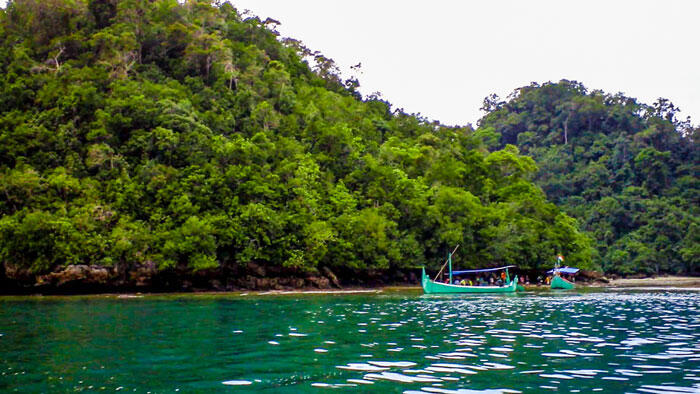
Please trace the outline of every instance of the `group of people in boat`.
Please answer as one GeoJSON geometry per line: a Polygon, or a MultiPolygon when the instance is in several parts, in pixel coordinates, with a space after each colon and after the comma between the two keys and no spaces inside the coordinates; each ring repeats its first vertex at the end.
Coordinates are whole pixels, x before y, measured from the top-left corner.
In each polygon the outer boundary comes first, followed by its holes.
{"type": "MultiPolygon", "coordinates": [[[[507,285],[506,281],[507,277],[504,271],[497,275],[493,273],[489,274],[482,275],[477,275],[473,280],[470,278],[454,278],[452,284],[456,285],[467,286],[502,286],[507,285]]],[[[444,280],[445,284],[450,284],[449,277],[444,280]]]]}
{"type": "Polygon", "coordinates": [[[537,284],[542,285],[542,284],[549,285],[552,281],[554,276],[560,276],[561,278],[573,283],[576,279],[576,273],[580,270],[573,268],[567,267],[563,267],[562,270],[567,270],[571,271],[574,270],[576,271],[571,273],[556,271],[558,270],[551,270],[546,273],[544,277],[541,275],[537,277],[537,284]]]}
{"type": "MultiPolygon", "coordinates": [[[[478,275],[472,278],[457,278],[453,277],[453,282],[450,284],[465,286],[504,286],[508,285],[505,272],[501,272],[500,275],[494,273],[482,275],[478,275]]],[[[539,275],[537,279],[536,283],[540,285],[550,285],[552,279],[552,275],[544,275],[546,276],[539,275]]],[[[575,274],[555,273],[570,282],[575,282],[575,274]]],[[[529,285],[530,283],[529,277],[525,275],[518,278],[518,282],[523,285],[529,285]]],[[[449,277],[446,277],[443,282],[450,285],[449,277]]]]}
{"type": "MultiPolygon", "coordinates": [[[[553,277],[552,275],[548,275],[544,276],[544,277],[540,275],[537,279],[537,283],[541,286],[543,284],[548,286],[551,282],[553,277]]],[[[553,275],[557,275],[570,282],[575,282],[575,274],[562,274],[556,273],[553,275]]]]}

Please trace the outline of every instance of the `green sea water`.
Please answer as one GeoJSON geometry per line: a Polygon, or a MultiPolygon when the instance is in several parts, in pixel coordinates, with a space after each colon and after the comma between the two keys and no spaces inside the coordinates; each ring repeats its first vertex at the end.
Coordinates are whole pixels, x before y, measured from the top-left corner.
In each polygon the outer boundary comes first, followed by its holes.
{"type": "Polygon", "coordinates": [[[373,294],[307,295],[180,295],[121,298],[114,296],[0,298],[0,392],[77,392],[117,391],[147,393],[204,392],[420,392],[424,393],[475,392],[700,392],[700,290],[609,290],[562,292],[529,292],[507,295],[477,295],[427,296],[418,291],[398,291],[373,294]]]}

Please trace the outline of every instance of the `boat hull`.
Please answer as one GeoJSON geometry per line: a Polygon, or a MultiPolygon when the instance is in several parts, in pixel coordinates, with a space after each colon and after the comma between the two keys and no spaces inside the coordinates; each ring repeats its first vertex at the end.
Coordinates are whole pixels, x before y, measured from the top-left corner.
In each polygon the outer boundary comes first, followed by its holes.
{"type": "Polygon", "coordinates": [[[574,283],[568,281],[560,277],[555,275],[552,279],[550,286],[551,289],[566,289],[564,290],[574,289],[575,287],[574,283]]]}
{"type": "Polygon", "coordinates": [[[506,286],[464,286],[441,283],[433,281],[425,274],[425,270],[423,268],[421,283],[425,294],[448,294],[471,293],[511,293],[516,291],[517,283],[517,276],[515,276],[511,282],[506,286]]]}

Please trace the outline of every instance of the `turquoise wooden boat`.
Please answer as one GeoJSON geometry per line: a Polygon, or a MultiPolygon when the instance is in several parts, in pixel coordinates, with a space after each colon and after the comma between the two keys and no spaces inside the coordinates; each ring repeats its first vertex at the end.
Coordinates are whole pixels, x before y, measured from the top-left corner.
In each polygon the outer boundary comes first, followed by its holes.
{"type": "Polygon", "coordinates": [[[448,258],[449,270],[449,283],[442,283],[432,280],[427,276],[424,267],[422,273],[421,283],[425,294],[447,294],[470,293],[511,293],[516,291],[517,287],[517,275],[511,280],[508,274],[508,269],[516,266],[509,266],[486,269],[470,270],[456,271],[452,271],[451,257],[451,253],[448,258]],[[506,277],[505,285],[501,286],[468,286],[451,284],[453,276],[462,274],[501,271],[505,269],[506,277]]]}
{"type": "Polygon", "coordinates": [[[506,286],[466,286],[442,283],[431,280],[426,274],[423,267],[422,274],[422,278],[421,282],[425,294],[474,293],[508,293],[515,292],[517,288],[517,275],[506,286]]]}
{"type": "Polygon", "coordinates": [[[563,257],[560,254],[557,258],[554,269],[547,272],[549,274],[553,274],[550,286],[551,289],[562,289],[569,290],[575,288],[575,284],[561,277],[561,274],[568,274],[572,275],[576,274],[579,270],[578,268],[570,267],[560,267],[560,262],[563,261],[563,257]]]}
{"type": "Polygon", "coordinates": [[[550,286],[551,289],[563,289],[568,290],[573,289],[575,288],[575,284],[565,279],[560,276],[555,274],[552,279],[550,286]]]}

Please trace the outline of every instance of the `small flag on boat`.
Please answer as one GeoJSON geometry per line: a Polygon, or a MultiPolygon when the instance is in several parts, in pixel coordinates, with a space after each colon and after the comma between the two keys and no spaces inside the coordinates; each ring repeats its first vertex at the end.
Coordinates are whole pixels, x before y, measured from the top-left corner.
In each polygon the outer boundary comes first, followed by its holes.
{"type": "Polygon", "coordinates": [[[562,255],[558,255],[557,258],[558,261],[563,262],[564,260],[564,256],[562,255]]]}

